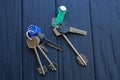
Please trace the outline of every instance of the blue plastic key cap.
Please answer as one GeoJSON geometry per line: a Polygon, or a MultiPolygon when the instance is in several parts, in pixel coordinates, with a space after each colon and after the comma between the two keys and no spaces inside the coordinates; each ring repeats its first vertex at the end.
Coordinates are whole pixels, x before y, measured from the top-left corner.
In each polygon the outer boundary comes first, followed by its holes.
{"type": "Polygon", "coordinates": [[[87,35],[87,31],[85,31],[80,29],[74,28],[76,27],[71,27],[69,23],[68,25],[68,23],[63,21],[63,22],[60,23],[58,29],[57,27],[58,31],[59,32],[65,34],[71,32],[69,33],[74,33],[86,36],[87,35]]]}
{"type": "Polygon", "coordinates": [[[60,23],[59,26],[58,31],[61,33],[68,33],[70,29],[70,24],[68,24],[68,23],[64,21],[60,23]]]}
{"type": "Polygon", "coordinates": [[[29,32],[29,35],[32,39],[32,37],[36,36],[41,33],[41,28],[35,25],[30,25],[28,28],[28,30],[31,30],[35,32],[33,33],[34,32],[29,32]]]}

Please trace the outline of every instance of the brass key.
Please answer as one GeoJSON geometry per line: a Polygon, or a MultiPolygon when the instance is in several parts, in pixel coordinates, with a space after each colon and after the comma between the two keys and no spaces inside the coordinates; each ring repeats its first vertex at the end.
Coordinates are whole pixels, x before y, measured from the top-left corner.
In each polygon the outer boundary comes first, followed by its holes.
{"type": "Polygon", "coordinates": [[[42,44],[41,46],[41,42],[44,42],[41,40],[42,39],[37,36],[33,36],[35,37],[30,38],[28,34],[29,32],[33,32],[34,34],[34,31],[30,30],[29,29],[26,33],[27,38],[28,38],[26,42],[27,42],[28,47],[34,49],[35,52],[39,63],[40,64],[40,68],[38,68],[38,72],[41,74],[45,75],[45,72],[47,72],[47,68],[42,66],[42,64],[39,56],[36,48],[38,48],[41,52],[42,54],[48,62],[49,64],[49,69],[53,71],[54,71],[58,70],[55,68],[57,67],[55,63],[51,62],[51,61],[48,57],[45,52],[44,53],[45,48],[42,44]]]}
{"type": "Polygon", "coordinates": [[[37,59],[39,63],[40,68],[39,66],[38,71],[38,72],[43,75],[45,75],[45,71],[46,73],[47,71],[46,67],[43,67],[42,63],[38,54],[38,52],[36,48],[37,48],[40,42],[40,39],[37,37],[33,37],[33,39],[32,37],[30,41],[30,39],[26,39],[28,40],[26,41],[29,48],[30,48],[34,49],[37,59]]]}

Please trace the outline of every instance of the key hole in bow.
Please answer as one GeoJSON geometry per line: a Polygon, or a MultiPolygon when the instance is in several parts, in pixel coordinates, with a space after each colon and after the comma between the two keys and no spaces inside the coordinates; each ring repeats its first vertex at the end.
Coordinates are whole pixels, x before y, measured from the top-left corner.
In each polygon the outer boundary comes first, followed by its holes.
{"type": "Polygon", "coordinates": [[[31,32],[36,33],[32,30],[28,30],[26,33],[27,38],[31,40],[33,39],[29,36],[29,32],[31,32]]]}

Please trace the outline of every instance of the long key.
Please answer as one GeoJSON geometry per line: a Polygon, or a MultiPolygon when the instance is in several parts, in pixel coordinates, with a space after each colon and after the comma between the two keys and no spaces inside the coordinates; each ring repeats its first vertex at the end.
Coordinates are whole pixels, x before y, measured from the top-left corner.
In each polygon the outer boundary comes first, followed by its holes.
{"type": "Polygon", "coordinates": [[[68,24],[66,23],[68,22],[61,22],[59,25],[58,31],[61,33],[68,33],[69,32],[78,34],[83,35],[87,35],[87,31],[81,30],[74,27],[72,27],[68,24]]]}
{"type": "Polygon", "coordinates": [[[45,72],[42,64],[39,56],[37,50],[35,46],[34,48],[36,55],[37,58],[40,65],[40,68],[38,68],[38,72],[41,74],[45,75],[45,72]]]}
{"type": "Polygon", "coordinates": [[[62,35],[71,47],[77,55],[76,60],[77,58],[78,63],[84,66],[87,66],[88,61],[85,56],[82,55],[78,53],[78,52],[74,47],[67,37],[62,33],[58,32],[57,28],[54,28],[53,30],[56,36],[58,36],[62,35]]]}
{"type": "Polygon", "coordinates": [[[74,47],[67,37],[62,33],[58,32],[57,28],[54,28],[53,30],[56,36],[58,36],[62,35],[71,47],[77,55],[76,60],[77,58],[78,63],[84,66],[87,66],[88,61],[85,56],[82,55],[78,53],[78,52],[74,47]]]}
{"type": "Polygon", "coordinates": [[[73,49],[77,56],[77,60],[79,60],[78,64],[79,63],[80,63],[84,66],[88,66],[87,65],[86,59],[85,61],[83,58],[78,52],[69,40],[66,36],[67,35],[62,34],[62,35],[71,47],[73,49]]]}
{"type": "Polygon", "coordinates": [[[41,66],[37,69],[40,71],[37,71],[41,74],[45,75],[46,70],[45,69],[42,64],[39,56],[38,53],[38,52],[36,48],[38,44],[39,46],[40,41],[38,37],[35,37],[31,38],[31,40],[29,39],[27,39],[27,43],[28,47],[34,49],[37,59],[39,63],[39,66],[41,66]]]}
{"type": "Polygon", "coordinates": [[[56,69],[56,67],[54,65],[45,53],[42,49],[40,45],[37,46],[43,55],[52,67],[52,69],[50,70],[55,71],[56,69]]]}

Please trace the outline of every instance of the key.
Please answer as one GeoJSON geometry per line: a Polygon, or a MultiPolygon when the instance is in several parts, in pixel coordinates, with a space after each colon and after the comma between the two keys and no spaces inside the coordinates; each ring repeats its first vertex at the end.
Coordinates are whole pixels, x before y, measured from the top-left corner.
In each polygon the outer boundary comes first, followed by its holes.
{"type": "Polygon", "coordinates": [[[87,35],[87,31],[82,30],[72,27],[71,28],[69,24],[66,23],[68,22],[62,22],[59,24],[59,28],[57,28],[58,30],[58,32],[62,33],[66,34],[64,33],[70,33],[68,32],[73,33],[74,33],[82,35],[87,35]]]}
{"type": "MultiPolygon", "coordinates": [[[[55,28],[53,30],[56,36],[59,36],[62,35],[66,41],[68,42],[69,45],[70,45],[70,47],[73,49],[77,56],[76,58],[79,64],[83,66],[87,66],[88,61],[87,58],[81,54],[79,54],[79,53],[72,44],[69,40],[64,33],[68,33],[69,29],[68,27],[64,29],[62,28],[61,29],[63,29],[63,30],[60,31],[60,27],[62,27],[62,26],[59,26],[59,28],[55,28]],[[66,30],[66,29],[68,29],[66,30]],[[63,31],[61,32],[61,31],[63,31]]],[[[86,34],[86,33],[85,33],[86,34]]]]}
{"type": "Polygon", "coordinates": [[[45,67],[44,68],[41,62],[40,57],[39,57],[37,49],[36,49],[40,42],[40,39],[37,37],[32,37],[30,41],[30,39],[26,39],[28,40],[26,41],[29,48],[30,48],[34,49],[37,59],[39,63],[40,68],[39,66],[38,71],[38,72],[43,75],[45,75],[45,71],[46,73],[47,71],[45,67]]]}
{"type": "Polygon", "coordinates": [[[49,63],[49,65],[53,68],[50,70],[55,71],[56,71],[56,67],[54,65],[51,61],[46,54],[42,49],[40,45],[38,45],[38,47],[41,52],[46,59],[49,63]]]}
{"type": "Polygon", "coordinates": [[[70,32],[84,35],[87,35],[87,32],[82,30],[71,27],[69,27],[71,26],[66,23],[64,22],[63,21],[66,11],[67,13],[67,10],[65,10],[65,13],[64,13],[64,8],[59,8],[62,10],[63,10],[63,11],[59,11],[61,10],[58,11],[58,15],[56,19],[54,17],[52,20],[52,26],[55,28],[53,30],[56,36],[58,36],[62,35],[67,42],[74,51],[76,53],[77,57],[78,63],[84,65],[82,66],[86,66],[87,65],[87,61],[86,57],[78,53],[78,52],[69,40],[66,36],[65,34],[70,32]],[[54,25],[54,23],[56,23],[57,21],[57,25],[54,25]],[[61,12],[62,16],[60,15],[59,15],[61,12]]]}
{"type": "Polygon", "coordinates": [[[76,49],[69,40],[66,36],[67,35],[62,34],[62,35],[67,42],[74,51],[76,53],[78,62],[80,64],[83,66],[87,66],[88,61],[87,60],[85,56],[83,57],[85,58],[82,57],[76,49]]]}
{"type": "Polygon", "coordinates": [[[39,34],[38,36],[41,40],[41,44],[44,45],[46,45],[54,48],[58,50],[62,51],[62,47],[53,42],[52,41],[45,38],[44,38],[43,34],[39,34]]]}

